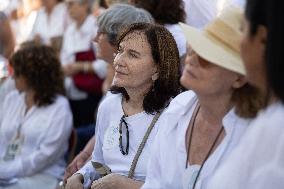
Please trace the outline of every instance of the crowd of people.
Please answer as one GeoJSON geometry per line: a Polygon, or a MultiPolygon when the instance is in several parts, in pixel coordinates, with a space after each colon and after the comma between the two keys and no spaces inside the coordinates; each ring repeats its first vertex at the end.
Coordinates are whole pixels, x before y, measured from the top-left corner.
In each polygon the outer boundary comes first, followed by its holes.
{"type": "Polygon", "coordinates": [[[0,189],[25,189],[29,188],[58,189],[252,189],[282,189],[284,184],[284,134],[284,72],[282,47],[284,27],[283,13],[284,3],[274,0],[138,0],[8,0],[0,1],[0,189]]]}

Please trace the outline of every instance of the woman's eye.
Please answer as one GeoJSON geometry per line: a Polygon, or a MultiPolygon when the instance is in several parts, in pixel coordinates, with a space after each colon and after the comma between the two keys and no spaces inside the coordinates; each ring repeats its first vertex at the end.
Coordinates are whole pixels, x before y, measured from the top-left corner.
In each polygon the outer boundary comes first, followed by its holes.
{"type": "Polygon", "coordinates": [[[132,52],[129,53],[132,58],[138,58],[136,54],[134,53],[130,53],[132,52]]]}

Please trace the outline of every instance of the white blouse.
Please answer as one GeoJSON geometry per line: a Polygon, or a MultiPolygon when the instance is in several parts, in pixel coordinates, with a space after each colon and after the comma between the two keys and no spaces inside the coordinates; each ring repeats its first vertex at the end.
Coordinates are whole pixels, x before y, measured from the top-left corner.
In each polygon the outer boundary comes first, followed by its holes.
{"type": "Polygon", "coordinates": [[[53,9],[49,16],[44,7],[39,10],[38,14],[33,27],[30,37],[30,39],[32,39],[37,35],[39,35],[42,39],[44,44],[50,45],[50,39],[53,37],[63,36],[63,34],[70,22],[71,22],[68,13],[65,3],[58,3],[53,9]]]}
{"type": "MultiPolygon", "coordinates": [[[[138,113],[134,115],[126,117],[125,119],[129,127],[129,155],[122,155],[119,146],[119,134],[118,130],[121,118],[124,114],[122,108],[121,102],[122,98],[121,95],[109,94],[104,100],[99,107],[98,112],[96,126],[96,142],[92,157],[92,161],[99,162],[105,164],[115,173],[127,176],[133,160],[139,146],[154,116],[155,115],[148,114],[144,112],[138,113]]],[[[134,179],[142,181],[145,180],[147,165],[152,145],[158,129],[158,121],[154,127],[148,139],[141,155],[139,158],[137,166],[135,170],[134,179]]],[[[98,177],[90,161],[82,168],[77,172],[84,176],[84,187],[88,188],[93,180],[98,178],[98,177]]],[[[123,137],[126,137],[125,132],[123,137]]],[[[126,144],[122,145],[126,147],[126,144]]]]}
{"type": "Polygon", "coordinates": [[[284,160],[283,162],[284,154],[284,105],[280,101],[269,106],[266,110],[262,111],[259,115],[250,125],[247,131],[234,151],[216,172],[210,181],[207,188],[212,189],[283,189],[284,185],[284,160]]]}
{"type": "MultiPolygon", "coordinates": [[[[186,150],[185,139],[186,132],[190,120],[197,103],[197,96],[191,91],[187,91],[174,98],[164,115],[160,121],[160,129],[156,138],[151,157],[150,157],[145,184],[143,185],[142,189],[179,189],[183,188],[184,183],[187,183],[193,178],[189,176],[185,177],[186,172],[194,170],[197,165],[189,165],[186,170],[186,158],[187,154],[186,150]]],[[[210,156],[205,163],[202,169],[198,180],[195,189],[199,189],[204,187],[209,179],[218,167],[228,156],[245,131],[247,127],[249,120],[245,120],[240,118],[235,114],[233,108],[223,119],[223,124],[226,135],[222,142],[210,156]]],[[[183,189],[191,188],[187,186],[183,189]]]]}
{"type": "Polygon", "coordinates": [[[0,122],[0,179],[8,179],[33,175],[37,173],[41,173],[50,175],[60,179],[63,174],[65,167],[64,155],[68,147],[68,141],[72,127],[72,116],[68,102],[64,96],[57,96],[54,103],[50,105],[42,107],[33,106],[26,114],[24,113],[26,109],[25,98],[25,93],[21,94],[15,90],[10,92],[5,99],[3,107],[3,116],[0,122]],[[14,159],[8,161],[4,158],[9,144],[15,136],[19,127],[20,127],[20,134],[23,139],[19,153],[17,153],[14,159]]]}

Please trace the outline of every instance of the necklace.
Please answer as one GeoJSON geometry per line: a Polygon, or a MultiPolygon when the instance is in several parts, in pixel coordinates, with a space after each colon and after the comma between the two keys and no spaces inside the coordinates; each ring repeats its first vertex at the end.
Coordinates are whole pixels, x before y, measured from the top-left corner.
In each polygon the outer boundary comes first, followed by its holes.
{"type": "MultiPolygon", "coordinates": [[[[196,106],[189,124],[190,131],[190,135],[187,141],[188,146],[187,147],[187,152],[186,163],[185,168],[187,169],[188,168],[188,164],[189,158],[190,150],[192,139],[195,123],[196,118],[198,113],[200,109],[200,105],[198,103],[197,106],[196,106]]],[[[222,126],[218,133],[205,157],[205,158],[202,162],[200,168],[197,173],[196,177],[194,181],[192,189],[194,189],[199,177],[203,167],[205,163],[209,157],[213,150],[224,129],[224,127],[222,126]]]]}

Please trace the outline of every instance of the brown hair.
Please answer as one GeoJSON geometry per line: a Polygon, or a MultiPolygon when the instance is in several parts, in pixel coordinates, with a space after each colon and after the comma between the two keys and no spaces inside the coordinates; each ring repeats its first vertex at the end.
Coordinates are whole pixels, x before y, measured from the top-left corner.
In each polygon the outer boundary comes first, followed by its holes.
{"type": "Polygon", "coordinates": [[[186,14],[184,10],[184,5],[183,0],[132,0],[131,3],[140,8],[142,8],[148,11],[153,17],[157,23],[162,24],[175,24],[179,22],[184,22],[185,20],[185,16],[186,14]]]}
{"type": "MultiPolygon", "coordinates": [[[[180,62],[179,55],[176,43],[173,37],[169,31],[162,26],[153,24],[145,23],[136,23],[132,24],[120,33],[118,39],[117,48],[126,36],[136,31],[139,31],[146,36],[147,40],[150,45],[153,59],[158,68],[159,78],[154,82],[153,86],[145,96],[144,98],[143,105],[144,110],[148,113],[153,113],[159,111],[167,106],[170,100],[174,97],[180,92],[179,77],[179,64],[180,62]]],[[[120,93],[129,101],[129,96],[124,88],[114,86],[110,89],[112,93],[120,93]]]]}
{"type": "Polygon", "coordinates": [[[38,106],[43,106],[52,104],[58,94],[64,94],[63,78],[63,74],[61,69],[61,65],[55,51],[50,47],[31,43],[23,45],[15,54],[13,54],[10,60],[12,66],[14,70],[14,76],[23,76],[26,81],[28,86],[32,88],[35,92],[34,99],[38,106]]]}
{"type": "Polygon", "coordinates": [[[234,91],[232,96],[232,100],[235,104],[236,112],[240,117],[249,118],[255,118],[259,110],[263,108],[265,105],[265,99],[264,97],[258,89],[247,83],[244,86],[234,91]]]}

